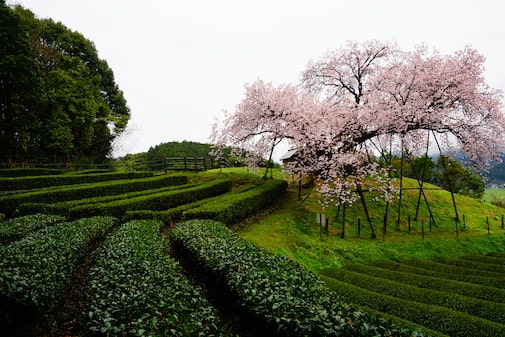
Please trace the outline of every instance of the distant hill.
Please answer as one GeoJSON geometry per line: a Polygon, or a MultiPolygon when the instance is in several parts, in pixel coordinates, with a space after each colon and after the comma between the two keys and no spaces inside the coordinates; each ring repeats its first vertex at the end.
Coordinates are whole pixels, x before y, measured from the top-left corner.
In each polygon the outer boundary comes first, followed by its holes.
{"type": "Polygon", "coordinates": [[[492,166],[488,174],[485,175],[486,181],[488,185],[494,184],[501,185],[505,184],[505,154],[501,155],[502,162],[497,164],[492,165],[492,166]]]}
{"type": "Polygon", "coordinates": [[[183,140],[185,141],[179,142],[172,141],[174,142],[161,143],[153,147],[150,147],[145,156],[146,162],[150,169],[155,169],[159,163],[165,161],[165,158],[178,157],[201,157],[208,156],[211,149],[211,145],[207,144],[183,140]]]}

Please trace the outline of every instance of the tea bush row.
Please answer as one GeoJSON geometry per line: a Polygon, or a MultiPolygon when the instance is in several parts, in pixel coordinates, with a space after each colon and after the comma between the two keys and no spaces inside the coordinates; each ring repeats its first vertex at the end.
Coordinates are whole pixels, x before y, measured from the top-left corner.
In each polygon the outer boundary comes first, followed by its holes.
{"type": "Polygon", "coordinates": [[[203,296],[200,290],[194,287],[181,273],[181,268],[175,260],[167,255],[168,244],[160,234],[161,222],[149,220],[136,220],[125,224],[105,240],[104,244],[93,253],[88,296],[91,304],[87,316],[87,330],[93,333],[106,336],[210,336],[218,334],[225,335],[225,331],[218,317],[218,313],[203,296]]]}
{"type": "Polygon", "coordinates": [[[24,214],[42,213],[49,214],[56,214],[68,216],[71,209],[78,206],[110,202],[137,197],[150,195],[163,192],[190,188],[198,185],[198,183],[190,183],[192,184],[176,185],[168,185],[168,186],[151,189],[145,189],[126,193],[102,196],[65,201],[53,203],[24,203],[19,206],[18,214],[24,214]]]}
{"type": "MultiPolygon", "coordinates": [[[[436,262],[452,266],[463,267],[461,268],[469,269],[478,270],[476,271],[482,273],[483,271],[489,273],[495,273],[496,277],[503,277],[503,274],[505,274],[505,265],[501,265],[485,263],[481,261],[473,261],[462,259],[452,259],[440,257],[435,260],[436,262]]],[[[485,257],[482,258],[485,259],[485,257]]]]}
{"type": "Polygon", "coordinates": [[[335,279],[327,276],[321,275],[321,277],[329,287],[342,296],[348,301],[382,312],[402,318],[424,326],[431,329],[453,337],[486,337],[505,336],[505,325],[487,320],[454,310],[434,305],[430,305],[397,298],[361,288],[352,284],[335,279]]]}
{"type": "Polygon", "coordinates": [[[43,229],[9,245],[0,247],[0,274],[1,298],[20,305],[33,308],[39,313],[55,308],[62,294],[69,283],[74,266],[83,255],[88,247],[92,242],[101,238],[110,230],[117,220],[111,217],[94,217],[71,222],[61,223],[43,229]]]}
{"type": "Polygon", "coordinates": [[[110,173],[100,173],[76,175],[56,175],[36,176],[5,178],[0,178],[0,190],[26,190],[42,188],[53,186],[58,186],[76,184],[91,183],[123,179],[133,179],[153,176],[153,172],[112,172],[110,173]]]}
{"type": "Polygon", "coordinates": [[[108,215],[122,217],[128,210],[160,210],[172,208],[182,204],[190,203],[202,199],[222,194],[230,190],[232,183],[228,180],[214,180],[214,181],[203,183],[196,186],[185,189],[171,191],[167,191],[148,195],[108,202],[77,206],[69,209],[69,217],[73,219],[95,215],[108,215]]]}
{"type": "Polygon", "coordinates": [[[4,245],[14,241],[18,240],[31,233],[43,228],[65,221],[65,217],[56,215],[34,214],[10,219],[0,223],[0,245],[4,245]]]}
{"type": "MultiPolygon", "coordinates": [[[[463,268],[435,262],[431,261],[417,260],[408,260],[401,263],[385,262],[379,262],[382,264],[387,266],[387,268],[405,272],[438,277],[452,280],[485,285],[503,289],[505,289],[505,281],[502,277],[498,277],[496,273],[463,268]]],[[[374,262],[373,264],[383,267],[374,262]]]]}
{"type": "Polygon", "coordinates": [[[283,180],[271,180],[255,188],[239,193],[231,193],[203,204],[197,207],[186,210],[182,214],[182,220],[199,219],[211,219],[219,221],[229,225],[235,223],[239,220],[256,213],[266,206],[272,204],[283,195],[287,187],[287,182],[283,180]]]}
{"type": "Polygon", "coordinates": [[[171,233],[171,242],[175,252],[194,266],[198,275],[207,275],[207,281],[225,290],[232,300],[240,305],[246,316],[253,316],[255,323],[255,327],[265,335],[292,336],[411,336],[410,329],[397,328],[377,316],[366,314],[342,302],[328,290],[316,276],[298,264],[284,257],[269,253],[241,238],[226,227],[223,223],[211,220],[190,220],[178,225],[171,233]]]}
{"type": "Polygon", "coordinates": [[[329,269],[325,269],[322,274],[359,287],[382,294],[391,296],[416,302],[440,306],[483,318],[500,323],[505,323],[505,304],[482,300],[464,296],[450,292],[446,292],[434,290],[427,288],[421,288],[399,282],[381,278],[370,276],[366,274],[340,268],[333,268],[329,269]]]}
{"type": "Polygon", "coordinates": [[[345,267],[347,269],[376,277],[384,278],[419,287],[454,293],[469,297],[502,303],[505,303],[505,290],[493,287],[458,281],[436,277],[405,272],[395,270],[387,269],[392,264],[389,262],[375,262],[374,266],[354,265],[349,265],[345,267]]]}
{"type": "Polygon", "coordinates": [[[469,255],[461,258],[461,259],[466,260],[488,264],[505,266],[505,257],[494,256],[486,255],[469,255]]]}
{"type": "Polygon", "coordinates": [[[185,204],[172,208],[166,210],[156,211],[150,210],[146,210],[126,211],[125,216],[125,220],[144,219],[159,220],[168,225],[172,223],[177,221],[181,221],[184,212],[191,209],[195,208],[207,203],[212,202],[221,198],[234,194],[242,193],[247,191],[255,187],[251,185],[247,185],[230,191],[224,194],[204,199],[198,200],[194,202],[185,204]]]}
{"type": "Polygon", "coordinates": [[[63,186],[55,188],[39,190],[0,197],[0,210],[11,215],[21,203],[42,203],[49,204],[72,200],[112,195],[150,189],[160,188],[169,185],[177,185],[186,184],[188,180],[186,176],[178,175],[163,176],[132,179],[124,179],[75,185],[63,186]]]}
{"type": "Polygon", "coordinates": [[[10,168],[6,169],[0,169],[0,177],[18,177],[33,176],[52,175],[63,174],[64,170],[60,169],[40,168],[10,168]]]}

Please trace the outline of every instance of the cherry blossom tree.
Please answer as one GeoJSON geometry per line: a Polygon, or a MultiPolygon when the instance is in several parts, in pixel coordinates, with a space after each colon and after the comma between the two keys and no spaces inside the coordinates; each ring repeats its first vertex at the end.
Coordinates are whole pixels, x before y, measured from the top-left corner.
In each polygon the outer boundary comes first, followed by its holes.
{"type": "Polygon", "coordinates": [[[490,87],[484,81],[484,57],[470,46],[447,56],[421,45],[412,51],[402,51],[395,44],[369,40],[363,43],[350,42],[341,48],[323,55],[319,60],[311,61],[303,72],[301,86],[289,85],[275,86],[258,81],[246,87],[246,95],[233,114],[227,116],[219,128],[216,123],[212,139],[215,145],[232,145],[248,149],[259,155],[271,157],[274,147],[285,138],[297,150],[296,161],[291,164],[291,170],[300,173],[309,173],[317,176],[319,190],[329,202],[337,204],[363,201],[363,185],[380,191],[386,200],[392,200],[395,190],[387,168],[381,167],[375,159],[377,154],[406,150],[411,154],[425,148],[430,134],[439,143],[459,148],[465,153],[477,169],[481,169],[504,150],[505,119],[502,112],[503,93],[490,87]]]}
{"type": "MultiPolygon", "coordinates": [[[[436,51],[430,53],[426,47],[422,46],[411,52],[400,52],[396,46],[375,41],[360,44],[349,42],[346,47],[326,55],[319,61],[310,63],[303,74],[303,84],[311,91],[316,93],[322,98],[333,102],[330,114],[339,121],[334,123],[333,134],[324,151],[333,160],[336,155],[347,157],[346,162],[356,155],[356,160],[350,167],[362,169],[366,161],[357,159],[363,157],[360,151],[367,150],[373,142],[379,143],[379,138],[386,135],[395,139],[397,144],[405,138],[417,139],[417,144],[423,144],[427,134],[426,130],[445,137],[447,145],[456,143],[478,168],[496,158],[503,149],[504,142],[505,120],[501,111],[502,93],[488,86],[483,79],[483,66],[484,58],[473,49],[468,47],[451,55],[442,55],[436,51]]],[[[370,165],[370,173],[377,169],[370,165]]],[[[325,162],[325,166],[336,163],[325,162]]]]}
{"type": "MultiPolygon", "coordinates": [[[[293,85],[280,85],[276,87],[271,83],[264,83],[261,79],[245,87],[246,91],[244,99],[237,105],[236,110],[232,115],[226,112],[224,121],[214,123],[210,141],[216,146],[215,153],[220,148],[231,146],[240,151],[247,150],[248,163],[257,163],[260,158],[267,158],[270,164],[275,149],[284,139],[293,139],[292,126],[295,122],[300,126],[304,118],[304,114],[312,113],[317,102],[314,96],[293,85]]],[[[266,178],[269,164],[263,177],[266,178]]]]}

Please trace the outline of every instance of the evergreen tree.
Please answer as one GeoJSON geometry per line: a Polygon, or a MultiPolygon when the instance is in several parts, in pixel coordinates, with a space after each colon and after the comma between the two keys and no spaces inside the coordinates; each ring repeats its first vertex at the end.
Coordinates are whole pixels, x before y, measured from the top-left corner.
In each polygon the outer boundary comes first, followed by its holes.
{"type": "Polygon", "coordinates": [[[63,161],[100,163],[106,160],[110,154],[112,141],[125,129],[130,116],[124,95],[115,83],[113,73],[105,61],[100,59],[93,43],[77,32],[71,31],[61,23],[48,19],[37,19],[31,11],[18,6],[11,8],[2,4],[0,20],[0,99],[0,147],[7,150],[0,155],[0,162],[20,162],[29,161],[44,162],[63,161]]]}

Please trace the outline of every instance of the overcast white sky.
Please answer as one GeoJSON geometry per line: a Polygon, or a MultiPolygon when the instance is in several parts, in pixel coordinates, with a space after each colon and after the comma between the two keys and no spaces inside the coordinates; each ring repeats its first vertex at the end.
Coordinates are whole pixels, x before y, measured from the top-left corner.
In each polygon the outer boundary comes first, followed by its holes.
{"type": "Polygon", "coordinates": [[[40,18],[51,18],[82,34],[95,44],[100,58],[105,59],[114,72],[117,84],[124,93],[131,111],[129,130],[118,148],[118,154],[143,152],[162,142],[189,140],[207,143],[214,118],[221,118],[224,110],[233,111],[244,95],[244,85],[260,79],[274,84],[297,83],[301,73],[311,59],[318,59],[325,51],[337,49],[349,40],[362,41],[373,39],[396,42],[407,51],[422,42],[447,54],[470,45],[486,57],[486,80],[493,87],[505,90],[505,1],[497,0],[310,0],[204,0],[182,1],[160,0],[139,1],[126,0],[7,0],[8,4],[19,4],[31,10],[40,18]]]}

